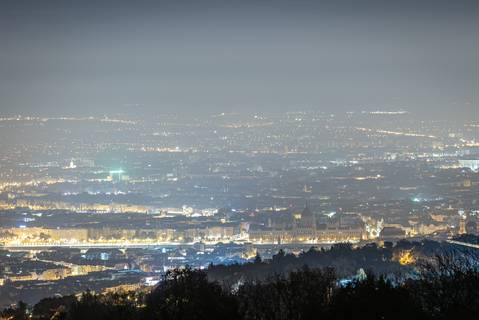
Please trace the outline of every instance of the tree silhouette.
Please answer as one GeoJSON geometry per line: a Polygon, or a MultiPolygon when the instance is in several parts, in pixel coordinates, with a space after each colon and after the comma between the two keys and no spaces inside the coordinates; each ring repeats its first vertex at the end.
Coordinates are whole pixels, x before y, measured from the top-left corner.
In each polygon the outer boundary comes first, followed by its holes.
{"type": "MultiPolygon", "coordinates": [[[[300,259],[292,255],[281,252],[270,261],[257,261],[242,265],[222,266],[211,266],[217,273],[229,278],[230,271],[239,274],[242,279],[227,286],[209,278],[207,272],[188,268],[169,271],[155,288],[149,292],[120,292],[97,294],[87,291],[78,298],[72,296],[43,299],[33,307],[31,318],[38,320],[106,320],[201,319],[259,319],[263,320],[344,319],[358,318],[375,319],[476,319],[479,312],[479,274],[476,256],[454,251],[430,258],[425,262],[420,261],[417,266],[417,273],[408,279],[377,276],[372,272],[350,279],[343,279],[333,267],[297,267],[298,261],[335,256],[342,257],[353,254],[360,259],[383,259],[384,252],[390,253],[390,249],[371,246],[358,250],[346,245],[339,245],[330,250],[310,250],[301,255],[300,259]],[[266,276],[276,270],[277,274],[266,276]]],[[[0,319],[25,320],[30,318],[26,304],[20,301],[17,305],[7,308],[0,313],[0,319]]],[[[399,246],[409,248],[413,243],[403,242],[399,246]]]]}
{"type": "Polygon", "coordinates": [[[20,301],[14,306],[10,307],[6,309],[1,312],[1,319],[21,320],[25,320],[28,319],[27,310],[27,305],[24,301],[20,301]]]}
{"type": "Polygon", "coordinates": [[[223,291],[222,287],[218,283],[209,281],[205,272],[186,268],[168,271],[163,280],[147,298],[143,317],[146,319],[172,319],[176,320],[185,319],[237,319],[237,308],[235,299],[229,294],[223,291]]]}
{"type": "Polygon", "coordinates": [[[49,320],[53,318],[58,319],[62,319],[66,316],[66,311],[72,304],[76,302],[76,298],[73,296],[67,296],[63,297],[59,297],[47,298],[43,299],[34,306],[32,313],[32,318],[36,320],[49,320]]]}

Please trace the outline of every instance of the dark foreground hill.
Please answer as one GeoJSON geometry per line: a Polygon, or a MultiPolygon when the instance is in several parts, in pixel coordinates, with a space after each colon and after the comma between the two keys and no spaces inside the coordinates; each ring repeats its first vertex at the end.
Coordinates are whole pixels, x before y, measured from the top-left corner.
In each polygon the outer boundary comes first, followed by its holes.
{"type": "Polygon", "coordinates": [[[347,283],[341,282],[333,268],[312,268],[305,267],[291,272],[287,275],[272,276],[263,280],[250,280],[230,286],[225,286],[216,281],[209,280],[206,272],[188,269],[176,270],[168,272],[158,286],[148,293],[143,291],[100,294],[86,292],[79,297],[69,296],[43,299],[28,312],[26,305],[21,303],[2,312],[2,319],[42,319],[101,320],[198,319],[371,319],[477,319],[479,312],[479,273],[472,265],[451,258],[438,257],[435,263],[423,266],[420,276],[413,279],[396,281],[369,274],[357,278],[347,283]]]}

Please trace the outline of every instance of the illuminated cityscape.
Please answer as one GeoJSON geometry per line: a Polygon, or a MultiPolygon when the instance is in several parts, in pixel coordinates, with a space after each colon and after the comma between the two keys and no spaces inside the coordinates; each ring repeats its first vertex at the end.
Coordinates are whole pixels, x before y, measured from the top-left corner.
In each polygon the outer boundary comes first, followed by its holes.
{"type": "MultiPolygon", "coordinates": [[[[458,123],[419,120],[411,113],[374,111],[340,114],[305,112],[267,114],[213,115],[189,120],[172,115],[145,120],[140,118],[63,118],[55,119],[20,116],[2,119],[2,136],[9,136],[28,129],[28,136],[40,137],[66,126],[72,131],[59,136],[48,134],[48,139],[10,143],[8,139],[3,141],[0,212],[2,254],[16,258],[2,272],[2,284],[8,283],[21,299],[28,299],[16,288],[46,281],[56,283],[55,291],[70,280],[94,274],[110,274],[112,280],[99,286],[104,289],[121,285],[139,285],[147,279],[156,278],[170,268],[187,265],[205,269],[210,263],[245,262],[260,254],[263,258],[271,257],[281,248],[293,252],[347,242],[359,246],[373,242],[431,239],[441,242],[452,241],[462,234],[478,234],[479,206],[476,197],[479,186],[479,177],[474,166],[479,158],[479,127],[470,122],[458,123]],[[117,137],[122,132],[129,132],[124,141],[117,137]],[[141,272],[125,275],[128,270],[141,272]]],[[[397,261],[402,265],[411,265],[416,259],[413,250],[397,250],[397,261]]]]}
{"type": "Polygon", "coordinates": [[[19,0],[0,3],[0,284],[0,320],[32,320],[269,319],[475,319],[479,313],[479,41],[479,2],[471,0],[443,1],[308,0],[222,1],[85,0],[76,2],[19,0]]]}

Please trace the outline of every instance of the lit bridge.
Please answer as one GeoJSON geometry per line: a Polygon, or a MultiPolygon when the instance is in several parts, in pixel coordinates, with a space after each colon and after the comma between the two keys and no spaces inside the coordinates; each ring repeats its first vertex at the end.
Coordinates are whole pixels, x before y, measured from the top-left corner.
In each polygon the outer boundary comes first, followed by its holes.
{"type": "Polygon", "coordinates": [[[0,248],[7,249],[25,249],[48,248],[64,247],[67,248],[146,248],[165,247],[186,246],[190,246],[194,244],[186,243],[66,243],[56,244],[34,243],[29,244],[5,244],[0,246],[0,248]]]}
{"type": "Polygon", "coordinates": [[[467,247],[478,249],[479,249],[479,244],[473,244],[459,241],[453,240],[447,240],[448,243],[462,246],[467,247]]]}

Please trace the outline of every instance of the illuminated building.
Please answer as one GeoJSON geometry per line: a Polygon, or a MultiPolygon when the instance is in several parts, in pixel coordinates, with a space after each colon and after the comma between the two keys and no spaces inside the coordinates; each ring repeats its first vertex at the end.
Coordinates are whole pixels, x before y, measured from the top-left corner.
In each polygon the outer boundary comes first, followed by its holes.
{"type": "Polygon", "coordinates": [[[121,169],[116,169],[118,170],[113,170],[109,171],[108,181],[109,180],[114,182],[118,182],[125,181],[129,180],[129,176],[125,175],[125,171],[121,169]]]}
{"type": "Polygon", "coordinates": [[[367,236],[368,234],[368,239],[374,239],[378,238],[383,228],[384,220],[385,219],[382,219],[375,221],[371,219],[368,219],[365,225],[367,236]]]}
{"type": "Polygon", "coordinates": [[[465,234],[466,232],[466,222],[467,216],[464,210],[460,209],[459,212],[458,211],[460,217],[459,222],[459,227],[458,234],[465,234]]]}
{"type": "Polygon", "coordinates": [[[315,214],[306,206],[301,213],[295,211],[292,215],[292,223],[290,226],[287,222],[271,223],[271,227],[267,228],[250,227],[249,232],[249,240],[253,243],[326,243],[349,242],[358,242],[365,238],[365,230],[364,225],[357,215],[353,214],[343,215],[343,217],[338,216],[332,219],[336,214],[328,214],[323,218],[326,220],[317,219],[315,214]],[[340,223],[342,218],[345,219],[344,223],[340,223]]]}
{"type": "Polygon", "coordinates": [[[401,251],[398,258],[398,262],[402,265],[409,265],[415,263],[416,260],[411,250],[403,250],[405,251],[401,251]]]}
{"type": "Polygon", "coordinates": [[[472,171],[475,172],[479,172],[479,160],[475,159],[468,159],[464,160],[459,160],[459,166],[463,168],[468,168],[472,171]]]}

